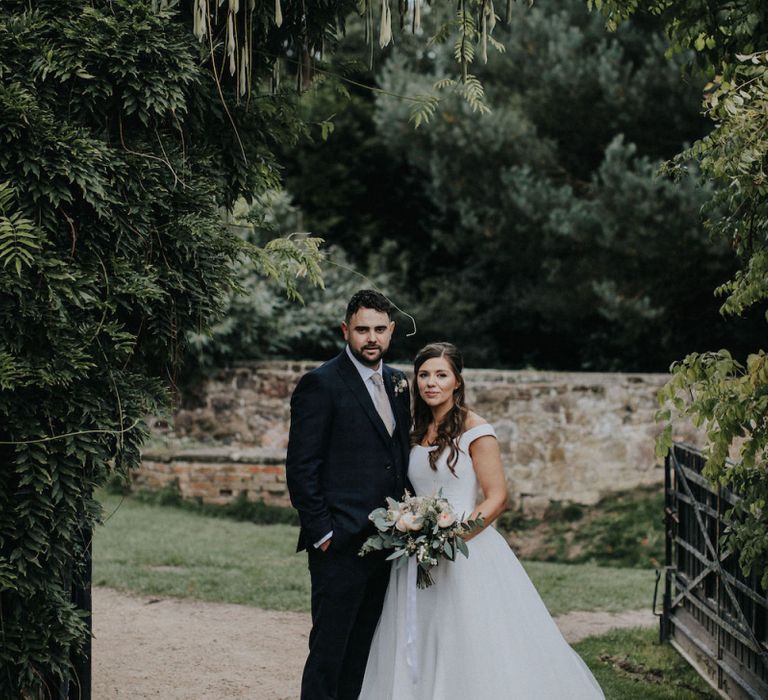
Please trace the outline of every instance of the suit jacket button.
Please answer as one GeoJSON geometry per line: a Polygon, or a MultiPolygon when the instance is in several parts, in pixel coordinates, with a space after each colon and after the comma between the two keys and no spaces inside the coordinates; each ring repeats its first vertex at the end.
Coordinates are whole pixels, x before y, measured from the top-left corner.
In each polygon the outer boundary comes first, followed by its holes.
{"type": "Polygon", "coordinates": [[[391,470],[392,466],[391,464],[387,464],[386,466],[385,464],[385,469],[387,470],[391,470]]]}

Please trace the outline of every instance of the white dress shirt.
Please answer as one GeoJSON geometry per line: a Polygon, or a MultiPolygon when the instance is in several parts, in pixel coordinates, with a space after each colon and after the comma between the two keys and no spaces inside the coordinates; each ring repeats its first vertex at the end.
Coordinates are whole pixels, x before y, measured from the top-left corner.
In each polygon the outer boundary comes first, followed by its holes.
{"type": "Polygon", "coordinates": [[[363,364],[353,355],[348,345],[346,347],[346,352],[348,356],[357,370],[370,396],[372,401],[375,405],[374,393],[375,387],[374,383],[371,381],[371,377],[374,373],[378,373],[383,379],[382,368],[383,362],[380,360],[378,367],[374,369],[363,364]]]}
{"type": "MultiPolygon", "coordinates": [[[[348,356],[352,362],[359,374],[365,387],[369,394],[375,406],[374,394],[375,386],[371,380],[371,376],[375,373],[379,374],[383,377],[383,362],[380,360],[378,367],[374,368],[369,367],[361,363],[353,354],[347,344],[345,349],[348,356]]],[[[326,541],[332,537],[333,531],[331,531],[315,543],[313,547],[318,548],[326,541]]]]}

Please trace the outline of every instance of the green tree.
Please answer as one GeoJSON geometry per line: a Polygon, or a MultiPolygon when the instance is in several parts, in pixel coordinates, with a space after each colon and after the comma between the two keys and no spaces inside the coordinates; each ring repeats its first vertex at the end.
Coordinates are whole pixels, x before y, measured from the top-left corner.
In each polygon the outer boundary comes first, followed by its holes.
{"type": "Polygon", "coordinates": [[[412,102],[391,96],[417,97],[453,75],[451,46],[427,46],[405,37],[375,72],[340,61],[335,71],[359,83],[376,83],[373,94],[348,83],[350,101],[340,101],[333,81],[311,97],[311,121],[335,114],[336,129],[326,142],[318,140],[289,156],[287,186],[311,228],[343,248],[360,269],[393,271],[392,295],[418,319],[419,334],[396,348],[406,357],[428,340],[449,338],[460,344],[472,364],[587,369],[662,370],[693,345],[716,347],[735,333],[738,347],[745,348],[756,334],[754,323],[728,324],[720,320],[711,290],[735,271],[735,258],[721,240],[711,241],[701,227],[699,209],[709,197],[693,172],[676,183],[655,176],[659,164],[707,130],[698,105],[702,81],[680,78],[686,55],[669,60],[660,26],[651,19],[639,20],[607,35],[601,18],[578,3],[540,1],[533,8],[514,7],[511,25],[494,30],[508,50],[474,69],[487,91],[493,113],[478,116],[464,100],[446,94],[428,127],[412,132],[412,102]]]}
{"type": "MultiPolygon", "coordinates": [[[[705,89],[704,106],[715,127],[710,133],[676,158],[671,168],[679,173],[695,162],[714,190],[707,211],[707,223],[712,232],[728,243],[738,255],[739,266],[732,278],[716,290],[724,299],[721,309],[724,315],[742,315],[751,310],[765,314],[768,285],[768,216],[764,165],[768,157],[767,118],[768,94],[768,7],[757,0],[741,0],[716,6],[696,0],[676,0],[665,3],[611,0],[601,7],[613,25],[638,12],[652,12],[662,17],[673,48],[694,49],[696,63],[712,79],[705,89]]],[[[662,421],[684,414],[707,433],[705,474],[714,481],[731,488],[743,496],[739,505],[732,510],[725,540],[726,551],[737,552],[743,571],[759,574],[763,588],[768,584],[768,360],[764,350],[753,347],[748,356],[726,350],[691,353],[672,367],[673,378],[660,394],[662,421]],[[728,455],[735,457],[729,466],[728,455]]],[[[672,427],[670,423],[659,440],[659,451],[662,455],[671,445],[672,427]]]]}
{"type": "MultiPolygon", "coordinates": [[[[309,278],[297,282],[297,290],[301,295],[303,303],[298,304],[286,295],[279,281],[265,278],[261,269],[251,260],[243,260],[236,265],[238,287],[228,297],[224,313],[204,333],[192,332],[188,333],[190,359],[185,365],[184,380],[190,384],[198,380],[197,370],[224,366],[236,361],[269,358],[294,358],[301,359],[329,357],[337,352],[342,341],[339,326],[347,300],[362,286],[390,287],[391,281],[385,276],[378,276],[375,280],[363,279],[351,266],[343,250],[335,246],[328,246],[323,249],[320,261],[323,271],[323,286],[314,285],[309,278]]],[[[278,234],[293,231],[292,236],[307,236],[300,232],[302,216],[284,190],[270,190],[259,196],[249,205],[242,200],[235,206],[230,224],[244,240],[257,244],[273,239],[278,234]]]]}

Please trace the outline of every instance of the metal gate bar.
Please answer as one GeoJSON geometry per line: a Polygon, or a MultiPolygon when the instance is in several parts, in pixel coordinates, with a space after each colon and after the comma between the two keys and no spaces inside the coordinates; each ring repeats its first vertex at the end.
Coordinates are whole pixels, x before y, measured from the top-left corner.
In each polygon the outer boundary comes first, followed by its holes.
{"type": "Polygon", "coordinates": [[[669,641],[723,697],[739,700],[768,700],[768,599],[756,576],[744,577],[734,556],[721,553],[720,539],[725,527],[725,512],[739,501],[739,497],[730,491],[711,484],[701,473],[704,462],[703,454],[690,446],[675,444],[665,462],[665,520],[666,526],[664,607],[660,622],[660,637],[669,641]]]}

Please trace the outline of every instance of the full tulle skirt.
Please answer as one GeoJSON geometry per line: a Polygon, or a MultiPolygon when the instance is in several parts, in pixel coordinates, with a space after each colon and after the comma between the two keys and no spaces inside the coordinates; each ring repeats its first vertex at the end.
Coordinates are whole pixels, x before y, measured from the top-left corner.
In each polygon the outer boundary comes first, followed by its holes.
{"type": "Polygon", "coordinates": [[[490,526],[469,542],[469,558],[458,555],[455,562],[442,561],[432,570],[434,586],[415,590],[415,605],[408,606],[409,566],[393,567],[383,610],[372,644],[360,700],[496,700],[508,698],[518,700],[595,700],[605,697],[588,667],[564,639],[522,566],[501,535],[490,526]],[[415,634],[408,649],[408,629],[415,634]]]}

